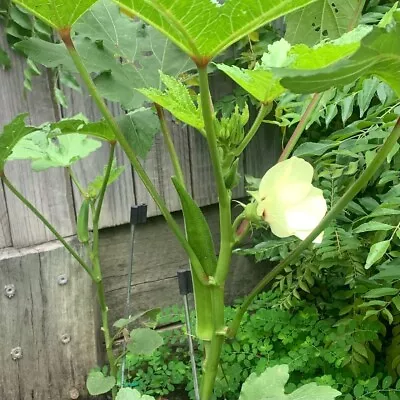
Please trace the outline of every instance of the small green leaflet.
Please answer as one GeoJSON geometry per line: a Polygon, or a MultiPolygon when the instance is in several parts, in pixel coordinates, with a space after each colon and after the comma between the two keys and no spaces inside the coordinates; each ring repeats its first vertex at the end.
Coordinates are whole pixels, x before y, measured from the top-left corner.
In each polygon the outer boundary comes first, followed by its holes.
{"type": "Polygon", "coordinates": [[[386,296],[391,296],[396,295],[399,293],[399,289],[397,289],[389,287],[385,287],[383,288],[378,288],[369,290],[368,292],[363,295],[363,297],[368,298],[378,298],[386,296]]]}
{"type": "Polygon", "coordinates": [[[140,392],[135,389],[127,388],[123,388],[118,391],[117,397],[116,395],[116,400],[155,400],[155,398],[151,396],[147,395],[141,395],[140,392]]]}
{"type": "Polygon", "coordinates": [[[80,0],[76,1],[66,0],[12,0],[22,6],[49,25],[58,30],[71,27],[74,22],[97,1],[95,0],[80,0]]]}
{"type": "Polygon", "coordinates": [[[116,382],[114,377],[110,376],[106,376],[100,371],[91,371],[88,376],[86,384],[89,394],[94,396],[103,394],[109,392],[115,386],[116,382]]]}
{"type": "Polygon", "coordinates": [[[66,167],[70,166],[77,161],[84,158],[101,147],[101,142],[96,140],[90,139],[83,135],[77,134],[62,135],[55,139],[48,138],[48,132],[44,131],[36,131],[20,140],[7,160],[32,160],[32,170],[39,171],[54,167],[66,167]]]}
{"type": "MultiPolygon", "coordinates": [[[[105,166],[102,176],[98,176],[88,185],[87,190],[88,197],[93,198],[97,198],[101,190],[105,177],[107,166],[105,166]]],[[[108,182],[107,181],[107,186],[109,186],[117,180],[124,170],[126,168],[123,166],[116,167],[116,159],[114,159],[113,162],[108,182]]]]}
{"type": "Polygon", "coordinates": [[[222,64],[218,64],[217,67],[228,75],[238,84],[258,100],[265,103],[269,103],[284,93],[285,89],[280,83],[280,79],[277,73],[281,68],[290,68],[302,70],[319,69],[327,66],[352,54],[359,48],[361,38],[365,36],[371,29],[367,27],[360,27],[351,33],[345,35],[336,41],[326,42],[311,48],[305,45],[297,45],[292,47],[284,38],[268,46],[268,51],[263,56],[260,63],[257,64],[254,70],[242,69],[235,66],[229,66],[222,64]]]}
{"type": "Polygon", "coordinates": [[[378,231],[387,231],[395,228],[394,227],[394,226],[383,223],[376,221],[373,221],[362,224],[352,231],[355,233],[360,233],[378,231]]]}
{"type": "Polygon", "coordinates": [[[292,44],[303,43],[309,45],[314,45],[326,39],[336,39],[348,31],[356,14],[356,10],[360,3],[359,0],[319,0],[314,3],[303,8],[291,14],[286,17],[286,24],[287,28],[285,38],[292,44]]]}
{"type": "Polygon", "coordinates": [[[278,365],[271,368],[268,368],[260,375],[253,373],[249,376],[243,385],[240,395],[239,400],[322,400],[333,400],[342,394],[340,392],[328,386],[318,386],[314,383],[310,383],[300,387],[290,394],[285,394],[285,386],[289,378],[289,367],[286,365],[278,365]]]}
{"type": "Polygon", "coordinates": [[[273,20],[313,2],[315,0],[231,0],[222,5],[218,1],[202,0],[181,0],[177,1],[165,0],[114,0],[121,6],[155,27],[177,44],[183,51],[200,62],[206,62],[237,41],[242,37],[273,20]]]}
{"type": "Polygon", "coordinates": [[[386,240],[373,244],[375,245],[372,245],[366,261],[365,269],[368,269],[382,258],[386,253],[390,245],[390,240],[386,240]]]}
{"type": "Polygon", "coordinates": [[[0,136],[0,171],[3,171],[6,160],[10,157],[19,141],[37,129],[37,128],[25,125],[25,120],[29,114],[20,114],[11,122],[8,125],[4,126],[2,134],[0,136]]]}
{"type": "Polygon", "coordinates": [[[139,89],[137,90],[147,97],[153,102],[158,104],[167,110],[178,119],[187,124],[192,126],[201,131],[204,129],[204,123],[201,110],[199,105],[195,105],[189,92],[186,86],[178,80],[172,77],[166,75],[160,70],[161,79],[166,88],[165,92],[155,89],[139,89]]]}
{"type": "Polygon", "coordinates": [[[150,355],[159,347],[163,344],[163,340],[160,334],[153,329],[145,328],[139,328],[131,330],[130,339],[131,339],[127,346],[128,351],[135,355],[150,355]]]}
{"type": "Polygon", "coordinates": [[[322,69],[313,71],[309,69],[304,71],[294,70],[287,70],[283,72],[284,77],[281,81],[282,85],[295,93],[307,93],[322,92],[334,86],[343,86],[354,82],[357,78],[364,77],[377,76],[390,85],[395,92],[400,96],[400,80],[398,79],[400,72],[400,26],[397,24],[392,27],[386,29],[376,27],[362,40],[360,48],[349,58],[322,69]]]}

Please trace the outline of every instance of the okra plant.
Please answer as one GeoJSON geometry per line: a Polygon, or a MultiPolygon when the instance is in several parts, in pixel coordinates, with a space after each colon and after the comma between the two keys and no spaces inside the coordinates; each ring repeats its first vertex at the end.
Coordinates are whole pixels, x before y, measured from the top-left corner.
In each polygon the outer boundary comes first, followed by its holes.
{"type": "MultiPolygon", "coordinates": [[[[0,137],[0,168],[2,181],[46,224],[89,274],[97,285],[111,377],[96,375],[103,393],[111,390],[113,399],[147,399],[131,388],[121,388],[118,394],[116,384],[118,362],[113,354],[98,253],[98,221],[106,187],[119,173],[113,163],[115,145],[120,145],[189,258],[194,284],[198,338],[204,342],[205,351],[200,392],[201,400],[211,400],[224,341],[235,336],[245,312],[257,294],[294,259],[315,243],[320,242],[324,230],[378,171],[400,136],[400,120],[394,123],[392,131],[382,142],[379,151],[339,200],[328,210],[321,190],[312,185],[314,169],[308,162],[290,155],[326,90],[351,84],[357,79],[376,75],[388,84],[400,97],[400,16],[396,5],[376,27],[357,25],[366,1],[351,0],[346,3],[348,8],[334,37],[328,39],[329,32],[321,31],[322,41],[314,46],[302,44],[292,45],[284,39],[271,44],[252,70],[216,62],[217,58],[230,46],[269,22],[288,15],[287,21],[293,21],[293,15],[314,15],[326,6],[339,13],[335,5],[319,0],[228,0],[221,3],[215,0],[114,0],[81,0],[77,2],[58,0],[14,0],[20,5],[53,28],[63,44],[41,44],[37,39],[19,43],[19,47],[35,59],[35,45],[53,52],[52,60],[36,60],[48,66],[59,65],[71,72],[78,73],[104,118],[101,122],[91,123],[78,118],[48,125],[48,130],[40,128],[41,138],[35,138],[38,128],[26,126],[22,115],[12,122],[0,137]],[[63,142],[79,141],[62,166],[69,168],[72,162],[97,148],[97,139],[110,143],[110,157],[103,177],[95,183],[96,189],[81,189],[84,200],[78,220],[78,235],[81,241],[92,248],[89,266],[31,204],[14,188],[4,174],[4,165],[7,159],[29,158],[40,167],[54,166],[48,159],[54,145],[63,155],[63,142]],[[278,99],[288,92],[309,94],[304,112],[277,165],[270,169],[261,180],[259,190],[250,192],[251,200],[236,219],[231,219],[232,191],[239,182],[238,165],[241,156],[278,99]],[[224,286],[229,273],[232,254],[251,230],[252,224],[267,224],[278,237],[296,236],[303,241],[259,282],[243,303],[232,322],[227,327],[224,316],[224,286]],[[207,141],[219,200],[220,247],[215,249],[208,224],[201,210],[186,189],[184,175],[164,115],[166,109],[183,123],[195,128],[207,141]],[[140,162],[147,150],[157,127],[152,109],[143,108],[145,97],[153,103],[174,169],[172,180],[181,202],[185,223],[184,231],[177,224],[140,162]],[[250,128],[246,130],[249,114],[247,107],[236,107],[230,116],[221,118],[215,113],[210,93],[209,70],[211,66],[226,74],[253,97],[258,104],[258,114],[250,128]],[[119,102],[128,113],[117,120],[109,111],[105,99],[119,102]],[[184,78],[189,71],[198,82],[198,94],[194,96],[184,78]],[[152,54],[145,58],[141,47],[147,36],[152,54]],[[101,73],[96,62],[100,50],[107,74],[101,73]],[[127,118],[137,127],[134,136],[125,128],[127,118]],[[93,235],[87,230],[89,210],[93,220],[93,235]],[[37,150],[46,147],[46,163],[37,150]],[[92,48],[87,37],[97,44],[92,48]]],[[[270,368],[259,377],[251,375],[243,387],[240,399],[333,399],[340,395],[335,389],[308,384],[287,396],[283,391],[288,377],[287,366],[270,368]]],[[[288,34],[293,36],[293,29],[288,27],[288,34]]]]}

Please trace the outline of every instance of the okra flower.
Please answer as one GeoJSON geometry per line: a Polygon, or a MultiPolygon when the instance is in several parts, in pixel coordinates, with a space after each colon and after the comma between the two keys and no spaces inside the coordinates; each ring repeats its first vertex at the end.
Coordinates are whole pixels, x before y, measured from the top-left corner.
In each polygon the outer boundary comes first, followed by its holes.
{"type": "MultiPolygon", "coordinates": [[[[255,196],[258,203],[257,210],[257,214],[263,218],[270,226],[271,230],[276,236],[284,238],[294,235],[303,240],[307,237],[323,218],[327,211],[327,205],[321,190],[312,185],[312,181],[314,169],[309,163],[302,159],[295,157],[289,159],[279,163],[266,172],[260,183],[259,190],[255,196]]],[[[314,242],[319,244],[322,240],[322,233],[314,242]]]]}

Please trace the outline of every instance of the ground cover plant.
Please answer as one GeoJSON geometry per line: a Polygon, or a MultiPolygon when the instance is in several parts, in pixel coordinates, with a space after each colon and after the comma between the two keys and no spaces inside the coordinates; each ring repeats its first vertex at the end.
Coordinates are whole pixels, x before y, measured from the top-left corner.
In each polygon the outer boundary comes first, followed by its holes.
{"type": "MultiPolygon", "coordinates": [[[[106,186],[118,177],[119,169],[114,164],[114,150],[117,143],[122,147],[135,170],[186,253],[191,264],[196,306],[196,334],[205,349],[200,394],[202,400],[212,399],[224,344],[236,336],[243,318],[252,302],[266,285],[290,269],[300,271],[299,263],[304,254],[318,252],[313,243],[325,243],[334,223],[347,207],[354,207],[354,198],[394,155],[400,133],[398,114],[388,120],[370,146],[367,161],[349,164],[354,171],[347,186],[327,199],[323,182],[314,180],[314,167],[299,154],[289,157],[321,101],[328,105],[333,87],[341,90],[361,79],[376,77],[392,88],[395,98],[400,96],[398,76],[400,71],[399,52],[400,17],[396,5],[377,24],[357,26],[366,2],[359,1],[329,3],[332,16],[325,16],[326,1],[300,0],[271,1],[230,0],[224,3],[211,1],[123,0],[114,2],[87,0],[78,2],[17,0],[18,4],[56,31],[60,41],[52,42],[36,37],[21,41],[16,47],[28,54],[31,60],[63,71],[67,76],[78,73],[103,116],[103,121],[92,123],[81,116],[37,127],[24,125],[25,115],[18,116],[5,127],[0,139],[0,174],[3,184],[31,209],[65,246],[97,285],[109,366],[109,375],[97,370],[89,375],[88,388],[92,395],[111,392],[113,399],[147,399],[135,389],[117,386],[118,361],[111,350],[114,337],[110,334],[98,250],[98,222],[106,186]],[[70,174],[82,194],[83,200],[77,223],[79,240],[87,246],[90,263],[83,260],[36,208],[26,200],[6,177],[4,166],[8,160],[30,159],[35,170],[57,167],[67,168],[100,146],[99,140],[107,142],[110,148],[110,157],[103,176],[85,187],[70,174]],[[185,178],[165,121],[164,108],[179,120],[197,129],[208,143],[219,200],[220,230],[220,248],[215,250],[207,222],[185,187],[185,178]],[[313,94],[302,99],[304,111],[290,116],[277,113],[277,122],[284,128],[294,120],[297,125],[276,166],[269,170],[250,193],[253,198],[234,222],[231,214],[232,190],[238,183],[238,167],[240,157],[270,112],[280,110],[290,97],[299,94],[313,94]],[[275,237],[301,239],[288,248],[275,268],[265,276],[237,309],[228,324],[224,307],[224,285],[228,275],[233,251],[239,248],[251,229],[266,223],[275,237]],[[145,157],[159,127],[164,135],[175,172],[172,180],[181,201],[185,222],[184,232],[177,224],[143,168],[140,159],[145,157]],[[287,14],[288,40],[276,41],[265,49],[260,59],[243,68],[228,63],[214,62],[227,48],[269,22],[287,14]],[[211,66],[226,74],[251,96],[258,107],[258,115],[247,131],[248,107],[233,107],[230,115],[222,117],[215,114],[211,97],[208,73],[211,66]],[[118,102],[128,112],[119,119],[113,118],[103,98],[118,102]],[[198,82],[198,94],[192,95],[184,78],[188,74],[198,82]],[[305,21],[303,15],[316,15],[315,22],[305,21]],[[293,20],[303,29],[293,34],[293,20]],[[153,103],[156,113],[146,105],[153,103]]],[[[307,384],[285,394],[285,386],[289,378],[287,365],[275,365],[250,376],[243,385],[239,399],[334,399],[341,393],[326,385],[307,384]]],[[[149,353],[161,344],[158,335],[146,327],[131,331],[127,346],[134,352],[144,347],[149,353]],[[137,344],[151,336],[155,339],[147,346],[137,344]]],[[[391,235],[374,241],[366,265],[367,269],[380,260],[389,249],[399,229],[393,226],[391,235]]],[[[363,297],[394,295],[396,289],[390,286],[363,297]]],[[[349,113],[352,97],[343,97],[342,117],[349,113]]],[[[328,177],[331,170],[323,164],[317,164],[319,177],[328,177]]],[[[122,331],[134,318],[117,322],[117,330],[122,331]]],[[[332,101],[328,112],[335,115],[335,105],[332,101]]],[[[305,280],[297,279],[299,287],[305,289],[305,280]]],[[[384,307],[381,312],[389,317],[388,308],[384,307]]]]}

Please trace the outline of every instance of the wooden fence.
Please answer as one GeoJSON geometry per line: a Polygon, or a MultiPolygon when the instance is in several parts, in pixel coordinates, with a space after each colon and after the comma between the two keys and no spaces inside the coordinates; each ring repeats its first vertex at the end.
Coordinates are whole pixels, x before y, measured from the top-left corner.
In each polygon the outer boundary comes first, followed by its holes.
{"type": "MultiPolygon", "coordinates": [[[[57,400],[85,398],[84,378],[89,368],[101,361],[101,340],[95,294],[86,275],[33,214],[28,210],[6,189],[0,185],[0,287],[5,291],[0,297],[0,398],[10,400],[57,400]]],[[[101,254],[112,321],[121,317],[126,294],[127,266],[129,259],[129,212],[131,204],[146,202],[148,207],[149,222],[138,230],[135,243],[136,259],[133,276],[132,312],[156,306],[170,305],[180,301],[176,281],[176,270],[187,266],[187,259],[169,230],[122,151],[117,149],[118,164],[127,166],[121,178],[112,185],[106,197],[101,220],[101,254]]],[[[95,121],[99,115],[89,96],[65,88],[69,107],[63,108],[53,101],[50,89],[54,79],[51,72],[43,70],[41,76],[34,78],[32,92],[24,93],[23,88],[25,60],[10,50],[0,29],[0,46],[7,49],[11,57],[12,69],[0,71],[0,129],[20,113],[29,112],[29,123],[36,124],[82,113],[95,121]]],[[[6,168],[6,175],[32,203],[46,215],[64,237],[68,238],[78,251],[83,251],[75,238],[76,229],[75,222],[81,199],[78,193],[74,190],[68,175],[61,169],[53,169],[40,173],[33,173],[28,162],[11,162],[6,168]]],[[[204,138],[186,126],[168,119],[191,194],[204,209],[216,238],[218,231],[218,208],[211,205],[217,202],[209,159],[204,138]]],[[[179,201],[170,181],[172,167],[164,147],[162,136],[158,134],[155,144],[143,165],[153,182],[180,223],[182,223],[179,201]]],[[[257,135],[245,153],[241,166],[242,173],[260,177],[275,161],[280,148],[279,137],[275,130],[268,132],[264,127],[257,135]]],[[[227,301],[246,293],[264,271],[244,259],[234,259],[227,295],[227,301]]],[[[74,170],[80,181],[87,182],[101,172],[108,156],[104,148],[75,166],[74,170]]],[[[217,92],[229,92],[233,85],[225,78],[219,77],[216,82],[217,92]]],[[[243,180],[235,192],[236,198],[245,195],[243,180]]],[[[110,105],[114,113],[120,113],[116,105],[110,105]]]]}

